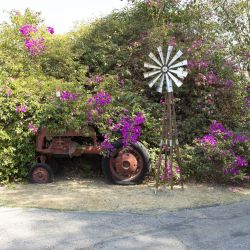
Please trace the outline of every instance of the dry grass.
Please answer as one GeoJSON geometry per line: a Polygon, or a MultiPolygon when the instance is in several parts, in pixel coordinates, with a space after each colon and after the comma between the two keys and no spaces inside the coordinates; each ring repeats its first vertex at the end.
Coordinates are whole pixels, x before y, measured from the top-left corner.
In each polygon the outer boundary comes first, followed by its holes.
{"type": "Polygon", "coordinates": [[[185,184],[185,191],[181,191],[180,187],[175,187],[174,191],[167,190],[159,191],[155,196],[154,187],[154,183],[150,183],[145,185],[131,186],[124,186],[108,185],[101,179],[83,179],[79,180],[58,180],[53,183],[44,185],[24,184],[19,184],[14,187],[0,187],[0,206],[28,207],[45,208],[63,210],[107,211],[132,211],[139,212],[160,209],[174,210],[178,209],[195,207],[218,204],[222,204],[245,200],[250,200],[250,190],[246,188],[211,186],[200,184],[185,184]]]}

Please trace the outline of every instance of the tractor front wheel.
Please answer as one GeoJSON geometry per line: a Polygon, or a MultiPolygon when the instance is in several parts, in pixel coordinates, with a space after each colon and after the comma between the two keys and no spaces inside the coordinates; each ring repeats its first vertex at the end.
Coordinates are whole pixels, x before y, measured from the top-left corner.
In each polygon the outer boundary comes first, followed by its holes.
{"type": "Polygon", "coordinates": [[[138,184],[142,182],[145,176],[149,171],[150,164],[149,161],[149,155],[146,148],[139,142],[133,145],[130,145],[124,148],[121,141],[117,141],[114,145],[115,149],[113,153],[108,157],[104,157],[102,161],[102,169],[104,174],[111,182],[116,184],[125,185],[138,184]]]}
{"type": "Polygon", "coordinates": [[[50,166],[44,163],[36,163],[30,168],[29,175],[29,179],[31,183],[35,183],[42,184],[49,183],[53,181],[53,172],[50,166]]]}

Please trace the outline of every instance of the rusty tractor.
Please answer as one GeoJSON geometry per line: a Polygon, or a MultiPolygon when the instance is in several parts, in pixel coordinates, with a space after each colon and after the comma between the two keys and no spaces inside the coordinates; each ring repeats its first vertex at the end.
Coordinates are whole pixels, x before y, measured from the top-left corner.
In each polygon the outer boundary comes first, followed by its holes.
{"type": "MultiPolygon", "coordinates": [[[[104,138],[98,131],[96,128],[89,126],[87,128],[78,131],[74,130],[70,130],[60,135],[51,135],[46,127],[39,129],[36,140],[36,153],[37,157],[36,163],[31,166],[29,173],[29,180],[33,183],[48,183],[53,181],[55,170],[59,167],[56,163],[56,158],[69,157],[81,157],[87,154],[98,155],[102,155],[102,149],[100,145],[104,138]]],[[[102,156],[102,169],[103,173],[107,178],[110,181],[115,184],[129,185],[130,184],[137,184],[141,183],[148,172],[150,167],[149,159],[149,155],[146,148],[140,142],[123,148],[121,140],[114,143],[114,151],[108,156],[102,156]]]]}

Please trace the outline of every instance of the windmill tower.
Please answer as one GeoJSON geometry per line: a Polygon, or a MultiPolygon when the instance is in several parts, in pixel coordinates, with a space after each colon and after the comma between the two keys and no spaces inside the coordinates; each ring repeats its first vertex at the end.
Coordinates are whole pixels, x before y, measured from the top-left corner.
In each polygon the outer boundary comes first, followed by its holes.
{"type": "Polygon", "coordinates": [[[168,166],[168,173],[170,180],[171,190],[173,190],[173,180],[174,172],[173,167],[174,155],[175,157],[180,169],[180,183],[183,190],[183,183],[181,169],[181,164],[180,153],[177,130],[176,121],[175,105],[174,101],[173,88],[173,82],[178,88],[184,83],[179,79],[183,79],[187,76],[188,72],[184,70],[183,66],[187,65],[187,59],[179,62],[176,61],[184,54],[180,50],[170,59],[173,50],[173,46],[168,46],[166,57],[165,59],[162,47],[157,48],[159,56],[159,60],[152,52],[149,55],[150,59],[155,63],[152,64],[145,62],[143,66],[152,70],[152,71],[144,73],[144,78],[154,77],[149,83],[150,88],[157,84],[157,92],[161,93],[165,96],[164,109],[162,120],[162,127],[160,147],[160,152],[158,164],[157,168],[156,185],[156,191],[158,190],[160,178],[160,173],[163,161],[165,172],[168,166]]]}

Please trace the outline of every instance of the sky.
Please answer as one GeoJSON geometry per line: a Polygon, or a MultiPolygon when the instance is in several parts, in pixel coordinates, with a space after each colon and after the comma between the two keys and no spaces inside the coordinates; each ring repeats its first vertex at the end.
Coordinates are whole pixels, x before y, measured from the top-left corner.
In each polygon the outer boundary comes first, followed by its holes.
{"type": "Polygon", "coordinates": [[[120,1],[122,0],[0,0],[0,23],[4,21],[8,21],[9,11],[13,10],[19,10],[23,13],[26,8],[30,8],[31,10],[38,11],[42,11],[42,17],[45,21],[45,24],[48,26],[54,27],[56,33],[62,34],[67,32],[71,30],[77,22],[89,22],[94,19],[105,15],[109,13],[115,9],[120,9],[128,5],[126,0],[120,1]]]}

